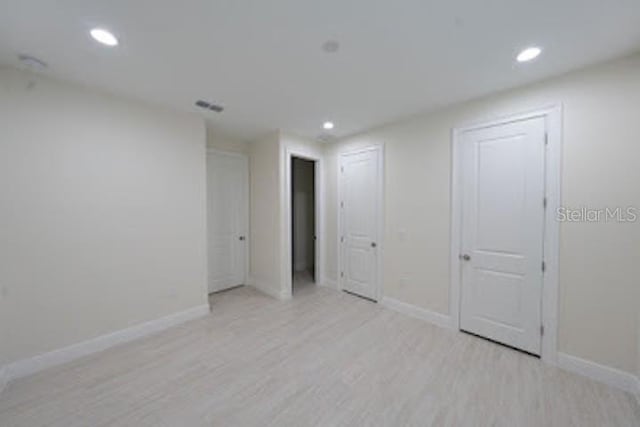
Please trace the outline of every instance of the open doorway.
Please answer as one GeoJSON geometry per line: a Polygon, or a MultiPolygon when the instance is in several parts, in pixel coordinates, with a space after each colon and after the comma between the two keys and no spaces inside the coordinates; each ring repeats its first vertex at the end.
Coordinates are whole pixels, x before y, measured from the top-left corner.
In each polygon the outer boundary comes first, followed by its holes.
{"type": "Polygon", "coordinates": [[[316,182],[315,161],[292,157],[291,162],[291,254],[291,269],[293,294],[315,285],[316,267],[316,182]]]}

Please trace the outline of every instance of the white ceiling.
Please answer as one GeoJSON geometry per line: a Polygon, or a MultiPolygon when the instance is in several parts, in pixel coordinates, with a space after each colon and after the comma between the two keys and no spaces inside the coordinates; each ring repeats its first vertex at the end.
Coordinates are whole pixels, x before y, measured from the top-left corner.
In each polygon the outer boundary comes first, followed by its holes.
{"type": "Polygon", "coordinates": [[[49,63],[48,74],[183,110],[194,111],[193,102],[200,98],[224,105],[224,113],[203,112],[213,129],[247,141],[277,128],[309,137],[318,137],[323,121],[330,119],[337,124],[332,134],[343,136],[411,114],[529,82],[640,49],[640,0],[631,0],[293,0],[58,0],[0,0],[0,63],[17,64],[17,53],[31,54],[49,63]],[[118,48],[105,48],[88,37],[89,30],[97,25],[109,28],[121,39],[118,48]],[[534,44],[545,48],[542,56],[533,63],[516,65],[513,58],[519,49],[534,44]],[[324,53],[320,47],[327,39],[340,41],[339,53],[324,53]]]}

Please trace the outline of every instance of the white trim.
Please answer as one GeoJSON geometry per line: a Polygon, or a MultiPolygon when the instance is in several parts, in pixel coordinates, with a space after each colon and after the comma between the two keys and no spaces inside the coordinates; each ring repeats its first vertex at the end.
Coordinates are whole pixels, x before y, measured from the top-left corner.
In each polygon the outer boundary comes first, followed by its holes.
{"type": "Polygon", "coordinates": [[[209,314],[210,310],[208,303],[193,308],[140,324],[108,334],[99,336],[76,344],[12,363],[4,367],[4,377],[7,382],[36,373],[45,369],[66,363],[107,349],[125,343],[148,336],[183,323],[209,314]]]}
{"type": "MultiPolygon", "coordinates": [[[[243,235],[245,236],[245,261],[243,283],[246,285],[249,279],[250,255],[250,167],[249,156],[244,153],[230,151],[226,151],[215,148],[207,148],[207,154],[211,154],[224,155],[232,157],[237,157],[242,159],[246,171],[243,189],[244,191],[245,197],[243,202],[245,206],[245,214],[243,235]]],[[[209,292],[209,284],[207,275],[207,292],[209,292]]],[[[207,240],[207,252],[208,250],[208,238],[207,240]]],[[[207,261],[207,269],[208,267],[208,259],[207,261]]]]}
{"type": "Polygon", "coordinates": [[[380,302],[382,306],[408,316],[423,320],[440,327],[448,329],[453,329],[451,316],[432,311],[410,304],[391,298],[383,296],[380,302]]]}
{"type": "Polygon", "coordinates": [[[355,154],[362,152],[376,150],[378,151],[378,181],[376,184],[378,187],[379,196],[377,209],[379,218],[377,230],[377,248],[376,255],[377,275],[375,295],[375,300],[380,301],[383,297],[383,292],[382,285],[383,279],[384,241],[385,213],[384,207],[385,197],[385,148],[384,143],[376,143],[362,148],[343,150],[338,153],[337,181],[338,185],[337,200],[337,229],[338,259],[337,282],[337,289],[341,290],[344,289],[342,282],[341,272],[343,271],[343,254],[341,240],[343,233],[343,227],[342,210],[340,206],[342,198],[342,177],[341,172],[343,156],[355,154]]]}
{"type": "Polygon", "coordinates": [[[315,234],[316,238],[315,247],[315,275],[314,280],[316,284],[324,284],[324,250],[325,246],[324,239],[324,211],[325,197],[323,179],[324,160],[322,154],[316,150],[299,147],[284,147],[284,169],[283,192],[284,196],[283,207],[283,229],[284,233],[282,271],[284,283],[283,294],[285,299],[293,297],[293,286],[291,274],[292,268],[292,260],[291,245],[292,239],[291,214],[291,166],[293,157],[314,161],[315,209],[315,234]]]}
{"type": "Polygon", "coordinates": [[[270,297],[280,300],[286,300],[291,299],[292,295],[287,293],[285,289],[280,289],[280,287],[273,286],[268,283],[264,280],[258,279],[250,275],[247,281],[247,285],[253,288],[259,292],[270,297]]]}
{"type": "Polygon", "coordinates": [[[560,352],[557,358],[557,363],[560,368],[589,378],[623,390],[637,395],[640,391],[639,379],[633,374],[593,362],[560,352]]]}
{"type": "Polygon", "coordinates": [[[450,289],[450,311],[454,328],[459,330],[461,273],[459,257],[460,252],[462,208],[461,193],[460,140],[459,135],[464,132],[537,117],[544,117],[549,142],[546,147],[545,188],[547,203],[544,236],[544,260],[547,267],[543,277],[542,306],[542,320],[545,330],[542,340],[541,359],[547,363],[557,364],[558,285],[559,225],[555,215],[561,204],[562,130],[562,105],[558,103],[548,107],[458,127],[452,130],[451,238],[450,267],[451,284],[450,289]]]}
{"type": "MultiPolygon", "coordinates": [[[[633,374],[564,353],[558,353],[557,360],[557,367],[608,385],[634,394],[640,399],[640,379],[633,374]]],[[[454,329],[453,320],[450,316],[440,313],[432,311],[388,297],[383,297],[380,303],[383,307],[403,314],[412,317],[426,321],[434,325],[448,329],[454,329]]]]}

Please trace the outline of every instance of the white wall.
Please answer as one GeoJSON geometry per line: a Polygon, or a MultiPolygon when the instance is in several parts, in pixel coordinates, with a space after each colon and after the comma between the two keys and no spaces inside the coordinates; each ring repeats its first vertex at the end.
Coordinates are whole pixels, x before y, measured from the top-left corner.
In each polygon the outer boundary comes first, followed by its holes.
{"type": "Polygon", "coordinates": [[[282,297],[281,250],[282,233],[280,232],[281,216],[280,189],[280,146],[279,133],[274,133],[251,143],[249,148],[250,166],[250,231],[249,235],[250,253],[250,283],[267,294],[280,298],[282,297]]]}
{"type": "MultiPolygon", "coordinates": [[[[291,260],[290,247],[287,241],[290,226],[288,204],[289,184],[286,172],[289,166],[287,156],[292,153],[305,158],[321,158],[324,154],[324,147],[319,143],[285,133],[275,132],[249,144],[250,170],[250,202],[251,206],[250,237],[250,284],[262,291],[277,298],[286,299],[291,297],[291,269],[289,265],[291,260]]],[[[319,265],[315,268],[322,268],[322,256],[319,265]]],[[[322,280],[322,271],[320,271],[320,280],[322,280]]],[[[315,220],[322,222],[322,217],[315,220]]]]}
{"type": "MultiPolygon", "coordinates": [[[[631,57],[545,81],[534,85],[488,97],[375,129],[334,144],[327,149],[326,181],[327,185],[326,272],[330,279],[337,279],[336,201],[337,187],[337,152],[350,146],[385,143],[385,234],[383,287],[385,295],[435,312],[449,313],[449,286],[451,129],[468,122],[497,117],[559,103],[564,107],[564,146],[562,180],[563,206],[576,208],[587,206],[595,208],[640,205],[640,55],[631,57]]],[[[632,373],[636,372],[640,359],[638,313],[640,265],[640,222],[631,224],[609,223],[561,223],[559,325],[559,351],[632,373]]]]}
{"type": "Polygon", "coordinates": [[[0,69],[0,267],[0,324],[2,328],[0,365],[30,357],[206,303],[205,131],[201,119],[94,92],[77,86],[27,74],[11,69],[0,69]]]}
{"type": "Polygon", "coordinates": [[[250,143],[243,141],[221,134],[209,124],[207,123],[206,129],[207,141],[207,148],[217,149],[223,151],[240,153],[248,155],[250,150],[250,143]]]}

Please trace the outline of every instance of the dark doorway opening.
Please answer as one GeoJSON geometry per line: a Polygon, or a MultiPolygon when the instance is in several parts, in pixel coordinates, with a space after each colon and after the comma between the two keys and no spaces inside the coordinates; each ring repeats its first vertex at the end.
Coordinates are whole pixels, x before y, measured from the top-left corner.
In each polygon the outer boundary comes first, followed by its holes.
{"type": "Polygon", "coordinates": [[[315,232],[316,228],[315,207],[316,202],[315,187],[315,161],[292,157],[291,166],[291,225],[292,229],[291,250],[291,257],[293,292],[298,292],[315,284],[316,257],[315,248],[316,237],[315,232]]]}

